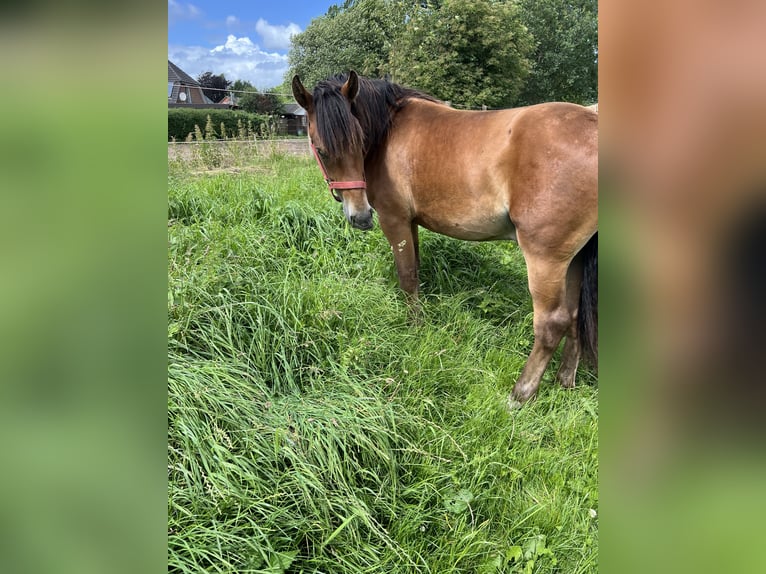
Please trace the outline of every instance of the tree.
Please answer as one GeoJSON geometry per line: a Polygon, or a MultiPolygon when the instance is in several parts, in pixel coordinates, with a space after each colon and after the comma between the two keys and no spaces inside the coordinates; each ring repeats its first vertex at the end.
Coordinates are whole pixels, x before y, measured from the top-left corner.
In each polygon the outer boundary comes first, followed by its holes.
{"type": "Polygon", "coordinates": [[[362,75],[380,77],[385,74],[390,52],[405,18],[406,2],[387,0],[347,0],[342,6],[332,5],[325,15],[313,20],[303,33],[293,36],[289,56],[290,67],[289,76],[299,74],[305,86],[312,86],[319,81],[334,75],[353,69],[362,75]]]}
{"type": "Polygon", "coordinates": [[[209,71],[206,71],[198,76],[197,80],[203,88],[203,93],[211,100],[215,103],[219,102],[228,95],[226,90],[230,87],[231,83],[225,78],[224,74],[216,75],[209,71]]]}
{"type": "Polygon", "coordinates": [[[230,89],[234,94],[236,102],[240,109],[253,113],[261,114],[274,115],[280,113],[282,109],[282,98],[275,94],[278,88],[261,91],[257,90],[250,82],[243,80],[237,80],[231,84],[230,89]]]}
{"type": "Polygon", "coordinates": [[[457,106],[478,107],[507,107],[555,100],[591,103],[597,100],[597,75],[598,10],[596,0],[346,0],[343,4],[331,6],[325,15],[312,21],[303,33],[293,37],[288,78],[297,72],[308,87],[331,75],[354,69],[362,75],[378,77],[390,74],[397,82],[426,91],[457,106]]]}
{"type": "Polygon", "coordinates": [[[279,94],[280,101],[284,104],[287,103],[292,103],[294,100],[292,93],[292,74],[286,73],[282,83],[271,90],[275,93],[279,94]]]}
{"type": "Polygon", "coordinates": [[[519,0],[522,20],[535,38],[536,48],[531,56],[532,68],[519,101],[525,105],[547,101],[568,101],[589,104],[598,100],[598,7],[597,0],[519,0]]]}
{"type": "Polygon", "coordinates": [[[242,110],[254,113],[272,115],[278,114],[282,109],[282,104],[278,96],[270,93],[250,92],[238,95],[237,100],[238,105],[242,110]]]}
{"type": "Polygon", "coordinates": [[[229,87],[230,91],[234,92],[236,96],[240,96],[241,92],[252,91],[256,91],[256,89],[249,81],[238,79],[232,83],[229,87]]]}
{"type": "Polygon", "coordinates": [[[425,91],[441,99],[466,107],[508,107],[514,105],[522,89],[530,67],[528,57],[534,48],[533,39],[521,22],[515,2],[501,2],[490,0],[444,0],[439,3],[430,2],[416,3],[413,14],[400,34],[390,55],[390,69],[396,81],[425,91]]]}

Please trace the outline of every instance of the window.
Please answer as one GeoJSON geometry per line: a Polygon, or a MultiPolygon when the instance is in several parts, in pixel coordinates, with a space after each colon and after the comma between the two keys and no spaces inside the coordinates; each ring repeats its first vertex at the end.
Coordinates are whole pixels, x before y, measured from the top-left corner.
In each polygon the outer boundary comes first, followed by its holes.
{"type": "Polygon", "coordinates": [[[171,97],[173,89],[173,84],[172,82],[168,82],[168,100],[171,97]]]}

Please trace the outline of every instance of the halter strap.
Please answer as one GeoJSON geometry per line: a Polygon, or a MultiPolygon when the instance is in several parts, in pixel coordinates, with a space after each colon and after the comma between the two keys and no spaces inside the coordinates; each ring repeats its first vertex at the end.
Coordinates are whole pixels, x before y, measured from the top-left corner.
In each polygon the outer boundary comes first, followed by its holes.
{"type": "Polygon", "coordinates": [[[324,165],[312,141],[310,139],[310,146],[314,156],[333,197],[336,201],[341,202],[342,200],[336,192],[334,191],[338,189],[367,189],[366,181],[362,180],[358,181],[333,181],[328,175],[324,165]]]}

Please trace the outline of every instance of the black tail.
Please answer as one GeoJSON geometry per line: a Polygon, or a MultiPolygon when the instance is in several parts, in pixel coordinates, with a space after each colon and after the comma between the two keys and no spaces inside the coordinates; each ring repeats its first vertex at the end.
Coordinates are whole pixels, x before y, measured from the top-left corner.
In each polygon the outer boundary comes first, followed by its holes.
{"type": "Polygon", "coordinates": [[[581,290],[578,317],[578,334],[582,357],[597,369],[598,365],[598,237],[597,232],[583,248],[580,253],[583,259],[584,269],[582,286],[581,290]]]}

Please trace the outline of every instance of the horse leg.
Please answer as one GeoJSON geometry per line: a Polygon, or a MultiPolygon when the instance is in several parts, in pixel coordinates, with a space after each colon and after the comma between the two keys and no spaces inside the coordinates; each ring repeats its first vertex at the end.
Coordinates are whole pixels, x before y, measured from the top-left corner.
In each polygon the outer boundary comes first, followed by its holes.
{"type": "Polygon", "coordinates": [[[411,222],[411,231],[413,239],[413,244],[415,255],[415,261],[416,269],[419,269],[420,265],[419,244],[419,239],[418,226],[415,222],[411,222]]]}
{"type": "Polygon", "coordinates": [[[571,314],[567,304],[567,277],[568,261],[553,261],[527,256],[528,279],[533,305],[534,345],[513,391],[513,399],[523,403],[536,393],[543,375],[555,350],[572,323],[571,314]]]}
{"type": "Polygon", "coordinates": [[[583,264],[581,256],[577,256],[570,265],[567,273],[566,296],[566,301],[571,323],[567,331],[560,365],[557,377],[562,387],[572,389],[575,385],[575,376],[580,358],[581,350],[577,320],[579,304],[583,275],[583,264]]]}
{"type": "Polygon", "coordinates": [[[396,266],[399,285],[406,295],[409,303],[416,307],[417,303],[419,283],[419,257],[417,224],[405,219],[385,220],[379,218],[380,226],[392,249],[396,266]]]}

